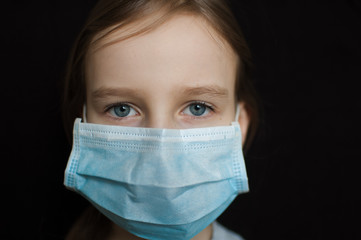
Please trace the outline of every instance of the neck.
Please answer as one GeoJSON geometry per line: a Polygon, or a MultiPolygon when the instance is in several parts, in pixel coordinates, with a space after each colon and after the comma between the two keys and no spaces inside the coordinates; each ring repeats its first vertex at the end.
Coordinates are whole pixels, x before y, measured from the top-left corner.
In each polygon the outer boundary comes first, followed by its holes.
{"type": "MultiPolygon", "coordinates": [[[[113,223],[112,224],[112,231],[108,240],[118,240],[122,239],[127,240],[143,240],[145,239],[136,236],[126,231],[117,225],[113,223]]],[[[212,236],[213,229],[212,228],[212,224],[211,224],[194,237],[193,236],[192,240],[211,240],[212,236]]]]}

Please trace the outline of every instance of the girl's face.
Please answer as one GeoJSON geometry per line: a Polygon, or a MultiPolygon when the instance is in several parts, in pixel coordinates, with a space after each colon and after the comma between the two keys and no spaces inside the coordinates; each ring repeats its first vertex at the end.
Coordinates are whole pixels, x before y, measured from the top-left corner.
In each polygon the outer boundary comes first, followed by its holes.
{"type": "MultiPolygon", "coordinates": [[[[231,48],[219,38],[215,31],[200,18],[185,15],[175,17],[151,32],[124,40],[98,49],[89,53],[86,66],[87,106],[87,122],[115,125],[160,128],[189,128],[228,125],[234,120],[236,107],[235,96],[235,86],[238,58],[231,48]]],[[[124,30],[119,30],[108,38],[100,41],[100,46],[118,38],[124,34],[124,30]]],[[[248,121],[245,110],[241,108],[241,128],[247,128],[248,121]]],[[[244,134],[246,129],[242,129],[244,134]]]]}

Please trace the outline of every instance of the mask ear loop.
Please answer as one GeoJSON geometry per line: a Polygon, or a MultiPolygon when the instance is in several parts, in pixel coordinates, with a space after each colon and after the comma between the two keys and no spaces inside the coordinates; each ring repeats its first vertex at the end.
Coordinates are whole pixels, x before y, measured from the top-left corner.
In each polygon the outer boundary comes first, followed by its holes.
{"type": "Polygon", "coordinates": [[[240,104],[237,103],[236,112],[235,116],[235,120],[233,121],[238,122],[238,120],[240,113],[240,104]]]}
{"type": "Polygon", "coordinates": [[[82,118],[84,123],[88,122],[87,121],[86,116],[86,106],[84,103],[83,107],[83,111],[82,118]]]}

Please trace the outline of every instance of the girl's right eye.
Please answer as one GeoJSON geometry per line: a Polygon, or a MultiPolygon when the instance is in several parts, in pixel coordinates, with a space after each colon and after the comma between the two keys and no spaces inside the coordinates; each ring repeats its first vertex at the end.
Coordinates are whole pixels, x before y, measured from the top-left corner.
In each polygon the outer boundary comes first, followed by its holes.
{"type": "Polygon", "coordinates": [[[134,108],[127,104],[119,104],[109,107],[107,111],[114,117],[117,118],[122,118],[136,115],[137,113],[137,112],[134,108]]]}

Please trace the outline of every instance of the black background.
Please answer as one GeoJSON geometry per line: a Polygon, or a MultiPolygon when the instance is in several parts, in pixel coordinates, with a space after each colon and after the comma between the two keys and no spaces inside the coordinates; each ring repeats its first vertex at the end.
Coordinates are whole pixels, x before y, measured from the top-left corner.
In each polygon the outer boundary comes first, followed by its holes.
{"type": "MultiPolygon", "coordinates": [[[[246,159],[251,191],[238,197],[219,219],[221,223],[240,233],[247,239],[361,239],[358,207],[359,203],[360,179],[358,164],[360,160],[360,129],[361,31],[361,4],[359,0],[318,1],[245,0],[231,2],[252,51],[256,68],[255,83],[263,103],[263,112],[259,133],[246,159]]],[[[1,226],[0,239],[62,239],[71,224],[87,203],[82,198],[64,188],[62,184],[64,171],[70,149],[65,139],[60,116],[60,84],[64,73],[65,63],[72,44],[95,0],[53,0],[49,1],[17,1],[1,6],[1,65],[2,129],[1,178],[1,226]]]]}

